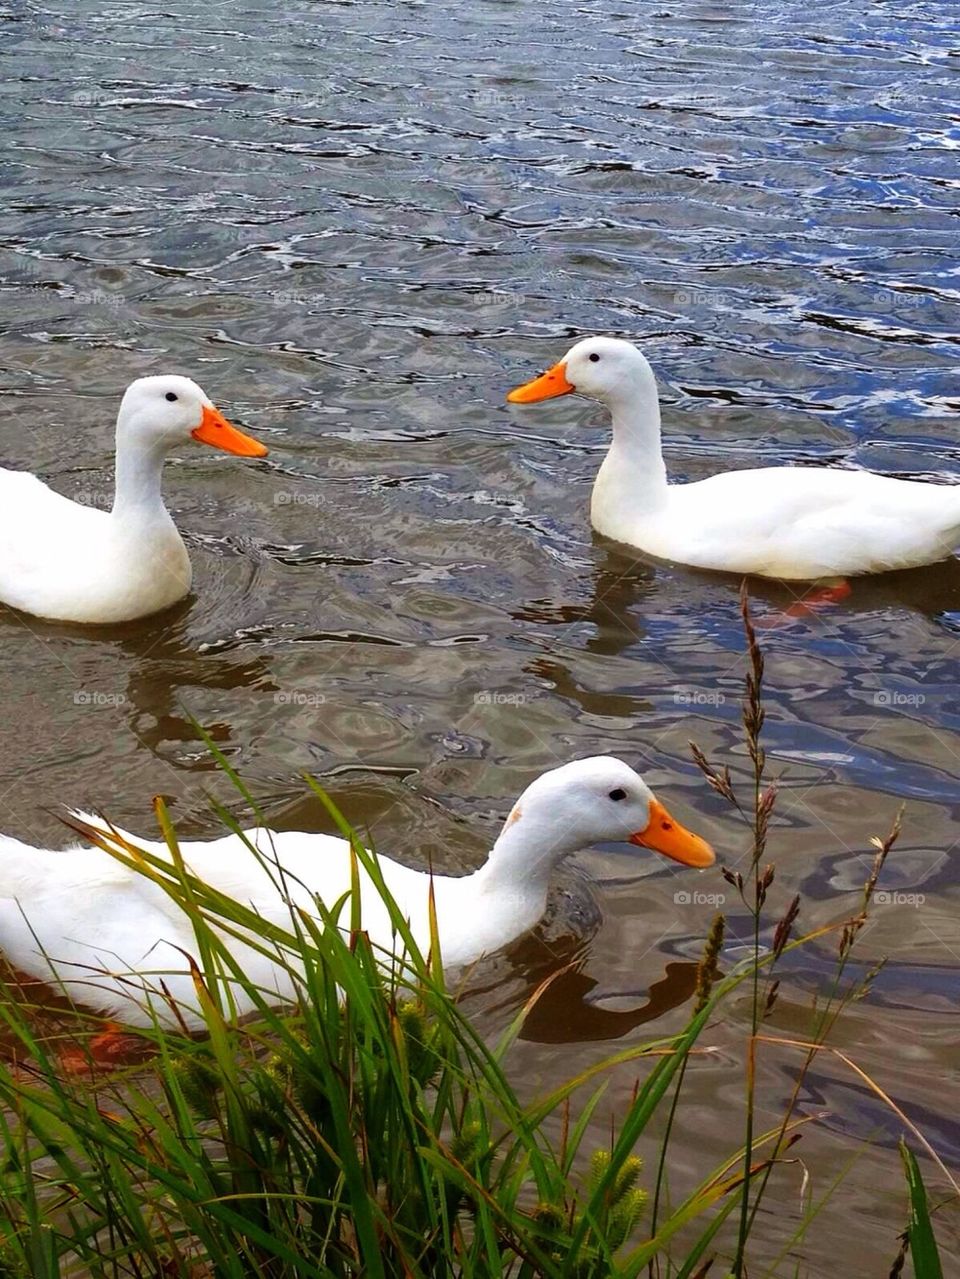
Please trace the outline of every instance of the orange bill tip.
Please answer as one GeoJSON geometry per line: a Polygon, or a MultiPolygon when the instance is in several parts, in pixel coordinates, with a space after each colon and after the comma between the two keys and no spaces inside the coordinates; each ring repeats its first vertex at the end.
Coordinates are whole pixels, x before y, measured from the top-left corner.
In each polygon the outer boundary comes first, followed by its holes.
{"type": "Polygon", "coordinates": [[[561,361],[539,377],[510,391],[507,396],[508,401],[514,403],[530,403],[574,392],[576,388],[566,378],[566,363],[561,361]]]}
{"type": "Polygon", "coordinates": [[[630,836],[629,843],[648,848],[685,865],[697,868],[706,868],[714,864],[716,859],[713,849],[704,839],[688,830],[675,820],[658,800],[652,798],[649,808],[649,821],[645,829],[630,836]]]}
{"type": "Polygon", "coordinates": [[[211,406],[204,405],[200,426],[191,432],[193,438],[199,442],[213,446],[231,454],[247,457],[262,457],[267,455],[268,449],[262,443],[231,425],[219,411],[211,406]]]}

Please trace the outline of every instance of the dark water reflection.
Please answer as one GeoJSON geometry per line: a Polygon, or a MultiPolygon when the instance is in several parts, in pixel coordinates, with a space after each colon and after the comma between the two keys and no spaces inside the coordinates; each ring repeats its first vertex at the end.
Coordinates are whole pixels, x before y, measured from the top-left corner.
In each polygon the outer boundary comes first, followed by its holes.
{"type": "MultiPolygon", "coordinates": [[[[669,468],[680,479],[765,463],[853,465],[942,479],[957,477],[956,42],[942,5],[841,3],[812,13],[776,4],[483,2],[150,5],[86,0],[61,8],[17,2],[3,18],[2,155],[0,463],[32,468],[87,502],[107,500],[116,402],[128,379],[165,368],[195,375],[229,416],[271,444],[263,464],[185,452],[167,467],[166,492],[195,561],[195,597],[163,618],[103,633],[1,615],[0,829],[48,844],[63,838],[53,810],[62,801],[100,805],[129,827],[147,827],[152,793],[168,794],[186,831],[213,831],[207,792],[233,804],[190,722],[197,718],[242,772],[273,821],[296,827],[325,823],[298,778],[313,770],[382,847],[457,868],[478,862],[515,793],[540,769],[580,753],[613,752],[641,765],[666,798],[735,863],[747,838],[690,764],[690,737],[746,775],[737,706],[744,672],[736,581],[633,560],[590,537],[587,493],[607,441],[603,412],[580,400],[515,412],[502,393],[593,330],[641,340],[660,377],[669,468]]],[[[890,882],[902,895],[877,907],[863,958],[893,954],[871,1001],[850,1012],[844,1046],[954,1156],[960,947],[954,842],[960,799],[956,646],[960,617],[960,569],[954,564],[863,582],[836,608],[783,623],[789,593],[758,582],[753,597],[768,660],[768,755],[783,788],[774,841],[780,894],[803,891],[808,925],[840,918],[857,901],[875,835],[909,802],[890,882]]],[[[475,1003],[496,1027],[550,973],[579,962],[546,990],[516,1051],[518,1078],[546,1086],[609,1049],[608,1038],[664,1034],[683,1022],[694,962],[723,883],[609,849],[579,859],[600,888],[601,917],[576,874],[567,875],[554,926],[478,973],[475,1003]]],[[[735,1145],[745,1007],[734,1004],[689,1078],[695,1104],[682,1118],[676,1185],[735,1145]]],[[[895,1154],[882,1148],[850,1176],[805,1264],[890,1260],[901,1211],[895,1154]]],[[[890,1144],[900,1126],[832,1061],[805,1105],[831,1111],[830,1125],[804,1140],[825,1181],[845,1157],[833,1131],[890,1144]]],[[[809,993],[830,969],[826,950],[792,971],[779,1029],[804,1034],[809,993]]],[[[771,1116],[792,1085],[790,1055],[772,1049],[762,1077],[771,1116]]],[[[612,1105],[633,1086],[629,1069],[614,1081],[612,1105]]],[[[729,901],[734,947],[745,923],[729,901]]]]}

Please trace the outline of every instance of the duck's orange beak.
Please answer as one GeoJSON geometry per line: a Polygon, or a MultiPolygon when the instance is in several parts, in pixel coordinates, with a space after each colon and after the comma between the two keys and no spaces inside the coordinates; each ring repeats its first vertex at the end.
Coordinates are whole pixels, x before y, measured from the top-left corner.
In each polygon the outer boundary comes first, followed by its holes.
{"type": "Polygon", "coordinates": [[[507,396],[507,401],[515,403],[530,403],[574,392],[576,388],[566,379],[566,361],[561,361],[539,377],[510,391],[507,396]]]}
{"type": "Polygon", "coordinates": [[[190,433],[194,439],[232,454],[248,457],[262,457],[268,455],[268,449],[262,443],[231,425],[219,411],[211,406],[204,405],[200,425],[190,433]]]}
{"type": "Polygon", "coordinates": [[[629,843],[651,849],[685,865],[697,868],[705,868],[714,864],[716,859],[713,849],[704,839],[688,830],[672,818],[666,808],[656,798],[650,801],[648,825],[643,830],[630,836],[629,843]]]}

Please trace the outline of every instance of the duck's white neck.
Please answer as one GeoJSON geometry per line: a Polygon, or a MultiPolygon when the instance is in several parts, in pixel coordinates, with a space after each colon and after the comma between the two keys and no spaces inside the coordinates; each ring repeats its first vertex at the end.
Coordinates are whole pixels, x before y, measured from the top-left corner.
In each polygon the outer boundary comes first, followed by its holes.
{"type": "Polygon", "coordinates": [[[662,507],[668,499],[668,480],[662,453],[659,401],[655,381],[648,368],[604,400],[612,415],[612,444],[598,473],[593,492],[592,507],[593,524],[602,532],[614,537],[624,536],[623,522],[662,507]]]}
{"type": "Polygon", "coordinates": [[[117,520],[145,522],[170,521],[163,502],[161,484],[166,449],[161,442],[142,438],[128,432],[122,435],[117,431],[115,494],[112,515],[117,520]]]}
{"type": "Polygon", "coordinates": [[[521,814],[509,820],[492,848],[487,861],[471,878],[475,886],[486,894],[493,894],[510,900],[514,911],[527,916],[524,927],[532,927],[544,913],[552,873],[564,857],[576,851],[580,844],[571,838],[569,825],[558,816],[553,822],[523,816],[522,799],[513,812],[521,814]]]}

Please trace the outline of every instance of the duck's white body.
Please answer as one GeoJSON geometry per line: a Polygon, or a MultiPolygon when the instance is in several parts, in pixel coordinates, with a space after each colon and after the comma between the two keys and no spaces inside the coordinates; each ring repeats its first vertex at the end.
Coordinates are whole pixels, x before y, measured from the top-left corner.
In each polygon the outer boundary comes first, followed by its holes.
{"type": "Polygon", "coordinates": [[[863,471],[779,467],[729,472],[684,485],[668,485],[663,504],[628,502],[618,451],[612,448],[598,474],[591,503],[591,523],[600,534],[637,547],[654,556],[701,568],[793,580],[812,580],[909,568],[945,559],[960,542],[960,488],[900,480],[863,471]]]}
{"type": "MultiPolygon", "coordinates": [[[[203,1027],[185,955],[198,955],[191,923],[161,888],[97,848],[75,847],[61,852],[37,849],[0,835],[0,950],[15,969],[53,984],[78,1002],[132,1025],[177,1022],[160,988],[161,979],[190,1027],[203,1027]]],[[[634,771],[618,760],[602,757],[570,764],[543,775],[520,798],[484,866],[464,878],[432,877],[443,964],[458,969],[532,929],[544,912],[552,869],[564,856],[597,839],[623,839],[653,847],[687,864],[705,866],[714,860],[708,845],[672,820],[634,771]]],[[[327,835],[250,830],[245,835],[261,852],[261,862],[236,834],[208,842],[184,842],[180,846],[186,864],[198,878],[259,913],[267,921],[290,930],[292,904],[311,911],[316,897],[331,907],[350,890],[349,844],[327,835]]],[[[431,876],[383,857],[378,862],[388,887],[424,953],[429,949],[428,899],[431,876]]],[[[251,947],[228,940],[247,977],[270,996],[285,1000],[294,995],[290,973],[251,947]]],[[[361,924],[375,945],[387,953],[395,945],[388,911],[373,885],[361,871],[361,924]]],[[[135,846],[168,860],[167,845],[124,835],[135,846]]],[[[237,1013],[251,1012],[254,1003],[236,990],[237,1013]]],[[[106,829],[97,819],[83,817],[88,823],[106,829]]],[[[349,905],[341,919],[349,924],[349,905]]]]}
{"type": "Polygon", "coordinates": [[[41,480],[27,473],[0,470],[0,601],[40,617],[83,623],[119,623],[156,612],[183,598],[189,592],[193,573],[185,545],[161,501],[150,509],[120,515],[79,504],[48,488],[41,480]]]}
{"type": "Polygon", "coordinates": [[[265,448],[226,423],[197,385],[185,377],[165,376],[140,379],[126,391],[117,420],[116,481],[114,504],[109,511],[78,504],[52,490],[32,474],[0,468],[0,601],[38,616],[61,621],[108,624],[132,620],[166,608],[189,593],[192,573],[187,551],[161,496],[161,476],[165,454],[189,437],[249,456],[263,456],[265,448]]]}
{"type": "Polygon", "coordinates": [[[960,543],[960,486],[944,486],[885,477],[863,471],[784,467],[729,472],[684,485],[669,483],[662,455],[659,404],[654,376],[645,358],[631,343],[594,337],[576,344],[562,362],[543,376],[509,394],[514,402],[528,402],[576,390],[600,400],[612,410],[613,440],[593,487],[591,521],[597,532],[657,557],[705,569],[755,574],[787,580],[812,580],[910,568],[947,558],[960,543]]]}

